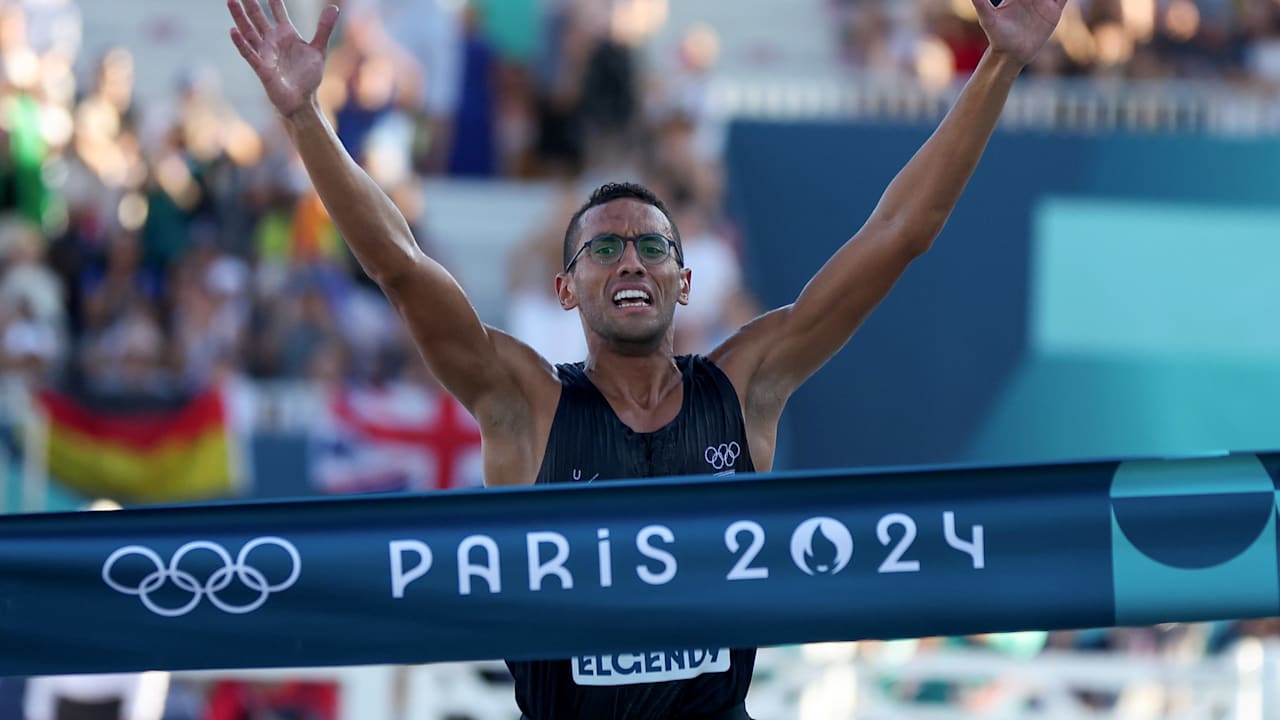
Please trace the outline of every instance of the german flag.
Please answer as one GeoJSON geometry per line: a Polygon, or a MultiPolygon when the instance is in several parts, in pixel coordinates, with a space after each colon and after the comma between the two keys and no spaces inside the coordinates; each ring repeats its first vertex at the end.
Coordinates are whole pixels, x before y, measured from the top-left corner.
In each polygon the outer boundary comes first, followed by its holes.
{"type": "Polygon", "coordinates": [[[233,438],[222,396],[217,388],[210,388],[172,407],[138,412],[98,409],[72,396],[48,389],[37,393],[37,408],[44,414],[47,430],[46,452],[50,474],[68,487],[90,497],[109,498],[124,503],[159,503],[192,501],[233,495],[239,483],[233,438]]]}

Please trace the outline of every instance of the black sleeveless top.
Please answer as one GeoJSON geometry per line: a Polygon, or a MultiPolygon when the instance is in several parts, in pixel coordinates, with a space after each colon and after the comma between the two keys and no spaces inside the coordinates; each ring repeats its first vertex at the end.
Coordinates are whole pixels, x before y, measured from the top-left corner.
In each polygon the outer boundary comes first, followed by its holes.
{"type": "MultiPolygon", "coordinates": [[[[680,475],[753,472],[743,417],[735,389],[720,369],[703,356],[680,356],[675,359],[683,378],[683,403],[674,421],[652,433],[635,433],[621,421],[585,373],[583,363],[557,365],[563,389],[536,483],[586,482],[680,475]]],[[[560,660],[506,662],[515,680],[516,699],[522,713],[530,720],[697,720],[716,718],[747,718],[742,706],[753,674],[755,649],[673,649],[665,653],[627,653],[560,660]],[[680,656],[678,666],[661,659],[680,656]],[[629,672],[609,672],[611,665],[629,672]]]]}

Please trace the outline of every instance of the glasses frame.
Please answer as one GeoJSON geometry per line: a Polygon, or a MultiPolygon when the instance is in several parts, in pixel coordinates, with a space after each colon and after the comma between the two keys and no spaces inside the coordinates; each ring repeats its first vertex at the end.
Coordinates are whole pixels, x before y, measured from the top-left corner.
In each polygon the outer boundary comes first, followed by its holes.
{"type": "Polygon", "coordinates": [[[583,244],[573,256],[565,268],[566,273],[571,272],[582,255],[590,249],[595,242],[605,239],[617,239],[622,241],[621,251],[612,262],[602,262],[593,255],[590,256],[597,265],[606,266],[617,264],[625,254],[628,242],[636,246],[636,253],[642,264],[652,267],[659,265],[674,256],[679,267],[683,267],[683,257],[680,247],[675,241],[660,233],[647,233],[637,236],[622,236],[617,234],[609,233],[592,238],[583,244]],[[660,260],[653,262],[648,262],[639,251],[638,241],[652,238],[659,238],[667,244],[667,254],[660,260]]]}

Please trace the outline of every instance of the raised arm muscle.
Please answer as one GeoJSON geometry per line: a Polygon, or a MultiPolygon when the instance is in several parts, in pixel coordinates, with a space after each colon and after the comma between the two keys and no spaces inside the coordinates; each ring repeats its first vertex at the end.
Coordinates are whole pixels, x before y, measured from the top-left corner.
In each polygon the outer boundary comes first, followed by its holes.
{"type": "Polygon", "coordinates": [[[433,373],[459,400],[472,409],[486,394],[510,390],[515,380],[501,367],[495,339],[481,321],[460,286],[444,267],[422,252],[402,214],[378,186],[345,151],[319,109],[312,105],[290,116],[285,123],[321,199],[361,266],[379,285],[405,321],[419,349],[433,373]]]}

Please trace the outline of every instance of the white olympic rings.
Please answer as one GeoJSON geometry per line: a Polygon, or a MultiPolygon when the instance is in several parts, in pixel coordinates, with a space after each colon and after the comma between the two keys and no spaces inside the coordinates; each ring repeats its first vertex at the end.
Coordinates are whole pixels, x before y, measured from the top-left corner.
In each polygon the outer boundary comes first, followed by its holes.
{"type": "Polygon", "coordinates": [[[716,470],[722,470],[733,465],[741,453],[740,445],[735,441],[729,443],[709,446],[704,453],[704,458],[716,470]]]}
{"type": "Polygon", "coordinates": [[[248,542],[233,561],[228,551],[216,543],[204,540],[191,541],[180,547],[166,566],[157,552],[141,545],[129,545],[115,550],[104,563],[101,574],[104,582],[113,589],[124,594],[139,596],[143,605],[156,614],[166,617],[183,616],[193,611],[205,596],[219,609],[230,614],[245,614],[260,608],[272,593],[288,589],[297,581],[301,571],[301,560],[299,552],[293,544],[279,537],[260,537],[248,542]],[[283,549],[290,556],[291,572],[283,581],[271,585],[261,571],[247,564],[248,555],[255,549],[264,545],[274,545],[283,549]],[[112,570],[121,559],[134,555],[148,559],[156,567],[133,587],[117,582],[112,576],[112,570]],[[224,566],[214,571],[201,585],[192,573],[179,569],[179,564],[186,555],[196,550],[206,550],[216,554],[224,566]],[[193,595],[180,607],[162,607],[150,596],[171,580],[180,589],[193,595]],[[231,585],[233,578],[238,578],[242,584],[259,595],[251,601],[241,605],[229,603],[217,595],[231,585]]]}

